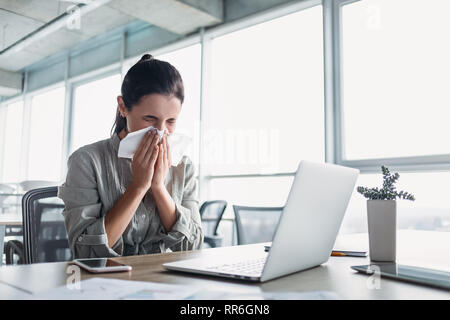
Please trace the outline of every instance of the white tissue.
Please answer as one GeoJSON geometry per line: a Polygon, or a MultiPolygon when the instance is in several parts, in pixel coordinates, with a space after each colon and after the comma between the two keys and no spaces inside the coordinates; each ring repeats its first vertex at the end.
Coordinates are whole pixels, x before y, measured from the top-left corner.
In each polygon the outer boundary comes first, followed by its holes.
{"type": "Polygon", "coordinates": [[[188,136],[183,134],[177,133],[173,133],[168,136],[168,143],[170,148],[171,158],[172,165],[177,166],[182,159],[185,154],[186,156],[186,153],[192,142],[192,139],[188,136]]]}
{"type": "Polygon", "coordinates": [[[118,158],[132,158],[140,143],[145,135],[149,130],[153,129],[157,130],[160,139],[160,141],[164,133],[164,130],[159,130],[151,126],[150,126],[143,129],[129,133],[120,141],[118,153],[118,158]]]}
{"type": "MultiPolygon", "coordinates": [[[[133,159],[134,154],[141,142],[146,133],[150,130],[153,129],[157,130],[157,132],[160,138],[159,143],[162,138],[164,133],[168,129],[160,130],[150,126],[143,129],[129,133],[128,133],[126,137],[121,140],[119,145],[118,156],[120,158],[128,158],[133,159]]],[[[168,143],[170,148],[171,154],[172,165],[178,165],[185,153],[191,142],[191,138],[185,135],[176,133],[168,134],[168,143]]]]}

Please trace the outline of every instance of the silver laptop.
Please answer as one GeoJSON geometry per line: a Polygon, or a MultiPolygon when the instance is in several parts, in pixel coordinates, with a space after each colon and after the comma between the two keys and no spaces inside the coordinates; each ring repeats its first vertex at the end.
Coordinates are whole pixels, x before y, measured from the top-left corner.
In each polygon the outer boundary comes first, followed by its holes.
{"type": "Polygon", "coordinates": [[[260,251],[241,257],[225,257],[221,260],[215,260],[200,258],[179,261],[162,264],[166,269],[171,270],[262,282],[320,265],[328,260],[332,250],[359,173],[359,170],[336,165],[301,161],[298,168],[285,206],[279,220],[273,239],[270,251],[266,253],[262,245],[260,251]]]}

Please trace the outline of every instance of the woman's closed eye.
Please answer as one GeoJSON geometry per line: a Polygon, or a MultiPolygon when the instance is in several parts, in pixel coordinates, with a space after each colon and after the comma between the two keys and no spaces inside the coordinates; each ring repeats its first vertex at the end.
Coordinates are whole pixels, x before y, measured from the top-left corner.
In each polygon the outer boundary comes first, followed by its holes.
{"type": "Polygon", "coordinates": [[[143,119],[147,121],[153,122],[157,120],[157,119],[156,117],[147,115],[148,116],[144,116],[143,119]]]}

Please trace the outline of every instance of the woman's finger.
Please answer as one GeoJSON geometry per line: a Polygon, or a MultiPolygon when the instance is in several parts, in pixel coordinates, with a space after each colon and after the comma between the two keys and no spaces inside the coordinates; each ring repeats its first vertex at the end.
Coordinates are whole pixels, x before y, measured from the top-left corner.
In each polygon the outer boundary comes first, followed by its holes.
{"type": "Polygon", "coordinates": [[[147,164],[151,158],[152,154],[153,154],[159,138],[158,134],[155,133],[153,136],[153,140],[152,138],[149,145],[146,149],[145,158],[144,156],[143,162],[147,164]]]}
{"type": "Polygon", "coordinates": [[[149,130],[146,134],[142,139],[133,157],[134,158],[139,161],[141,162],[144,158],[145,157],[146,149],[145,147],[148,142],[148,140],[151,140],[154,133],[153,134],[152,130],[149,130]]]}
{"type": "Polygon", "coordinates": [[[159,156],[159,148],[156,144],[154,147],[153,145],[153,150],[154,150],[151,156],[149,162],[150,160],[150,166],[153,167],[154,167],[157,160],[159,156]]]}

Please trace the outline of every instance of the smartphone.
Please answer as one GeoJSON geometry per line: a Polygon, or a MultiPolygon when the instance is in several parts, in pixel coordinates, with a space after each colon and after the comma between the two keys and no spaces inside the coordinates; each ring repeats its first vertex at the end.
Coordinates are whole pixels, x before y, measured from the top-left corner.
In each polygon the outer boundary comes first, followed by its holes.
{"type": "Polygon", "coordinates": [[[107,258],[96,258],[92,259],[75,259],[73,263],[90,272],[95,273],[115,272],[128,271],[132,270],[132,267],[115,261],[111,259],[107,258]]]}

